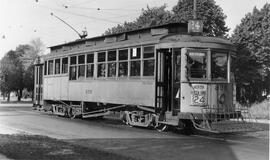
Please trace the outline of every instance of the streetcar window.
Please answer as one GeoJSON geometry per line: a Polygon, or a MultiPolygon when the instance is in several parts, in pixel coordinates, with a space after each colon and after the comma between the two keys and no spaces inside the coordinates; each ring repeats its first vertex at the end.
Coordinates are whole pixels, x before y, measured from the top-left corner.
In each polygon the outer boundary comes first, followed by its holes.
{"type": "Polygon", "coordinates": [[[206,62],[206,53],[198,52],[189,52],[188,56],[187,57],[187,61],[188,73],[190,78],[206,78],[206,71],[207,67],[206,62]]]}
{"type": "Polygon", "coordinates": [[[114,51],[108,51],[108,57],[107,61],[110,62],[106,65],[108,65],[108,75],[106,76],[111,77],[116,77],[116,50],[112,50],[114,51]]]}
{"type": "Polygon", "coordinates": [[[85,65],[79,65],[78,68],[78,78],[82,77],[82,79],[85,75],[85,65]]]}
{"type": "Polygon", "coordinates": [[[133,48],[131,49],[130,50],[130,55],[131,59],[140,59],[141,55],[141,48],[133,48]]]}
{"type": "Polygon", "coordinates": [[[68,72],[68,58],[66,57],[67,58],[63,58],[62,61],[62,74],[64,74],[68,72]]]}
{"type": "Polygon", "coordinates": [[[94,63],[93,65],[94,61],[94,54],[88,54],[87,57],[87,65],[86,69],[87,69],[86,73],[86,77],[93,77],[94,73],[94,63]]]}
{"type": "Polygon", "coordinates": [[[87,68],[86,77],[93,77],[94,71],[94,64],[87,64],[87,68]]]}
{"type": "Polygon", "coordinates": [[[115,62],[113,63],[108,63],[108,77],[115,77],[116,75],[116,63],[115,62]]]}
{"type": "Polygon", "coordinates": [[[128,49],[123,49],[125,50],[119,50],[119,65],[118,76],[121,77],[127,77],[128,75],[128,60],[127,62],[128,58],[128,49]]]}
{"type": "Polygon", "coordinates": [[[45,61],[44,68],[44,75],[47,75],[47,61],[45,61]]]}
{"type": "Polygon", "coordinates": [[[69,79],[72,80],[76,80],[77,76],[76,78],[77,70],[77,66],[70,66],[70,70],[69,79]]]}
{"type": "Polygon", "coordinates": [[[106,52],[102,52],[98,53],[98,62],[104,62],[106,59],[106,52]]]}
{"type": "Polygon", "coordinates": [[[126,77],[128,73],[128,62],[119,62],[119,77],[126,77]]]}
{"type": "Polygon", "coordinates": [[[81,64],[84,64],[85,62],[85,55],[80,55],[78,58],[79,62],[77,63],[81,64]]]}
{"type": "Polygon", "coordinates": [[[144,66],[143,75],[146,76],[154,76],[154,65],[155,67],[154,63],[155,65],[155,60],[144,60],[144,66]]]}
{"type": "Polygon", "coordinates": [[[98,72],[97,76],[100,77],[105,77],[106,73],[106,64],[104,63],[100,64],[98,64],[98,72]]]}
{"type": "Polygon", "coordinates": [[[78,78],[84,78],[85,76],[85,55],[81,55],[79,56],[78,57],[78,65],[79,63],[78,68],[78,78]]]}
{"type": "Polygon", "coordinates": [[[53,75],[53,60],[49,60],[48,63],[48,75],[53,75]]]}
{"type": "Polygon", "coordinates": [[[211,62],[211,74],[213,79],[227,79],[227,71],[228,55],[225,53],[215,53],[215,51],[212,55],[211,62]]]}
{"type": "Polygon", "coordinates": [[[78,64],[77,63],[77,58],[78,57],[74,56],[70,58],[70,65],[78,64]]]}
{"type": "Polygon", "coordinates": [[[154,56],[154,46],[146,46],[148,47],[144,47],[143,50],[143,76],[154,76],[155,61],[154,56]]]}
{"type": "Polygon", "coordinates": [[[70,63],[69,78],[71,80],[76,80],[77,78],[77,65],[76,67],[77,61],[77,56],[73,56],[71,57],[70,58],[70,63]]]}
{"type": "Polygon", "coordinates": [[[94,63],[94,54],[88,54],[87,57],[87,63],[94,63]]]}
{"type": "Polygon", "coordinates": [[[113,51],[108,51],[108,61],[116,61],[116,51],[115,50],[113,51]]]}
{"type": "Polygon", "coordinates": [[[124,50],[119,50],[119,61],[122,60],[128,60],[128,50],[126,49],[124,50]]]}
{"type": "Polygon", "coordinates": [[[103,63],[98,63],[97,70],[98,68],[97,72],[97,76],[100,77],[106,77],[106,52],[101,52],[99,53],[98,54],[98,62],[102,62],[103,63]]]}
{"type": "Polygon", "coordinates": [[[141,68],[141,59],[140,61],[141,53],[141,48],[131,48],[130,51],[131,62],[130,65],[130,76],[140,76],[141,68]]]}
{"type": "Polygon", "coordinates": [[[154,56],[154,46],[147,46],[149,47],[144,47],[144,53],[143,58],[153,58],[154,56]]]}
{"type": "Polygon", "coordinates": [[[131,61],[130,76],[140,76],[140,72],[141,64],[140,60],[138,61],[131,61]]]}
{"type": "Polygon", "coordinates": [[[55,59],[55,74],[60,74],[60,59],[55,59]]]}

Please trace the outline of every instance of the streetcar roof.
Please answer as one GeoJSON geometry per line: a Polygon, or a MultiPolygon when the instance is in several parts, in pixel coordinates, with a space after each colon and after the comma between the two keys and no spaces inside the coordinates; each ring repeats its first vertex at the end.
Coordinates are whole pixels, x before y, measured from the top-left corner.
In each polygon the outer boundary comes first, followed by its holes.
{"type": "Polygon", "coordinates": [[[157,48],[164,48],[197,47],[220,48],[225,48],[231,50],[235,50],[231,42],[227,40],[220,38],[214,37],[196,36],[188,35],[187,30],[187,23],[171,23],[152,27],[143,28],[135,30],[114,34],[82,39],[70,42],[49,47],[51,50],[50,54],[44,56],[47,57],[53,57],[63,55],[80,54],[78,53],[91,52],[123,48],[127,48],[132,46],[149,45],[157,44],[157,48]]]}
{"type": "Polygon", "coordinates": [[[77,44],[79,44],[83,42],[89,41],[93,41],[107,38],[111,37],[120,36],[124,34],[140,33],[144,31],[150,30],[150,29],[167,28],[177,27],[181,27],[183,32],[187,32],[187,24],[185,23],[171,23],[167,24],[159,25],[148,27],[143,28],[127,31],[114,34],[104,35],[88,38],[81,39],[77,39],[77,40],[61,44],[48,47],[48,48],[52,48],[51,49],[60,47],[65,46],[77,44]]]}
{"type": "Polygon", "coordinates": [[[190,48],[188,47],[197,48],[221,48],[230,50],[234,51],[236,50],[234,46],[229,40],[222,38],[214,37],[198,36],[194,36],[182,34],[178,34],[174,35],[168,35],[161,38],[158,45],[157,44],[157,48],[190,48]]]}

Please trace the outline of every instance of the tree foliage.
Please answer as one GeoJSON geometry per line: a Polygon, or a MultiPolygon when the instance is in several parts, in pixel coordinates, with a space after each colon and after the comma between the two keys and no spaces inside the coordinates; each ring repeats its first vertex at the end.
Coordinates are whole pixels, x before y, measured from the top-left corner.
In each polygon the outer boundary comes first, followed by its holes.
{"type": "MultiPolygon", "coordinates": [[[[224,37],[229,30],[225,23],[226,16],[223,12],[222,8],[217,5],[216,4],[214,0],[197,0],[197,13],[197,18],[203,20],[204,28],[205,35],[210,36],[224,37]]],[[[191,19],[193,19],[193,0],[179,0],[176,6],[174,6],[172,11],[173,13],[173,21],[176,22],[186,22],[191,19]]]]}
{"type": "Polygon", "coordinates": [[[248,13],[241,21],[240,25],[237,26],[231,38],[231,39],[237,46],[237,51],[238,49],[236,60],[235,67],[237,86],[238,97],[236,98],[243,103],[247,100],[252,103],[253,102],[259,101],[264,99],[263,93],[265,95],[270,94],[270,4],[266,3],[260,11],[255,7],[252,13],[248,13]]]}
{"type": "MultiPolygon", "coordinates": [[[[107,30],[104,34],[112,34],[147,27],[159,25],[170,23],[175,23],[182,22],[184,23],[193,18],[193,0],[179,0],[179,2],[173,7],[172,11],[166,10],[166,4],[159,7],[152,7],[147,6],[147,8],[142,10],[141,14],[135,21],[131,22],[125,22],[121,26],[120,24],[107,30]]],[[[218,5],[216,5],[214,0],[197,0],[197,12],[198,18],[203,20],[204,26],[204,32],[209,36],[226,36],[226,32],[229,30],[225,23],[226,16],[218,5]]]]}
{"type": "Polygon", "coordinates": [[[113,27],[104,32],[106,35],[111,34],[119,33],[123,32],[137,29],[142,28],[158,25],[169,23],[171,20],[171,16],[172,16],[170,12],[166,10],[166,6],[165,4],[159,7],[154,7],[152,8],[148,6],[147,7],[146,9],[142,9],[141,15],[134,21],[132,22],[123,22],[125,23],[121,25],[119,24],[115,27],[113,27]]]}
{"type": "Polygon", "coordinates": [[[16,92],[18,96],[18,100],[22,99],[21,98],[23,89],[27,89],[29,91],[33,91],[34,87],[34,61],[37,57],[38,55],[42,54],[43,50],[44,50],[44,46],[40,39],[33,39],[30,44],[22,45],[17,46],[16,50],[14,51],[12,50],[5,54],[5,56],[1,59],[0,64],[0,89],[3,94],[7,95],[11,92],[16,92]]]}
{"type": "Polygon", "coordinates": [[[0,83],[1,88],[0,88],[3,93],[9,95],[10,92],[15,91],[17,92],[19,89],[23,87],[23,82],[22,84],[23,78],[22,80],[23,68],[22,63],[20,60],[20,55],[16,52],[11,50],[2,58],[0,66],[1,77],[1,85],[0,83]]]}

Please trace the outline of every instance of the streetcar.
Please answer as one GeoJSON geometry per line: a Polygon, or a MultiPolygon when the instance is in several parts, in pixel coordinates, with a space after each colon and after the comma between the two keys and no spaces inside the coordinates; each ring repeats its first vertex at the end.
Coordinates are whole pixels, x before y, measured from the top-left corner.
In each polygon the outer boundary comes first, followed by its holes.
{"type": "Polygon", "coordinates": [[[37,59],[35,65],[35,95],[34,106],[59,116],[88,118],[105,116],[114,113],[119,113],[119,117],[127,124],[131,126],[148,127],[158,128],[161,132],[169,127],[183,129],[193,129],[217,133],[226,132],[244,131],[251,127],[248,122],[249,114],[235,107],[236,97],[234,75],[231,68],[232,61],[236,54],[236,47],[228,40],[215,37],[207,37],[202,35],[202,26],[196,20],[189,23],[173,23],[140,29],[109,35],[80,39],[70,42],[49,47],[51,52],[37,59]]]}

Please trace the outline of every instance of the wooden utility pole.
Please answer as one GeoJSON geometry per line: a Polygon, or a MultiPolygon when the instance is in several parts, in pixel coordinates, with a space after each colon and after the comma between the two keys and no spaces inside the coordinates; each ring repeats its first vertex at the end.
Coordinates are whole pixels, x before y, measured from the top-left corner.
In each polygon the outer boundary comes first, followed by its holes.
{"type": "Polygon", "coordinates": [[[196,8],[197,0],[194,0],[194,6],[193,13],[194,11],[193,15],[194,17],[192,18],[197,19],[197,12],[196,14],[197,10],[197,6],[196,8]]]}

